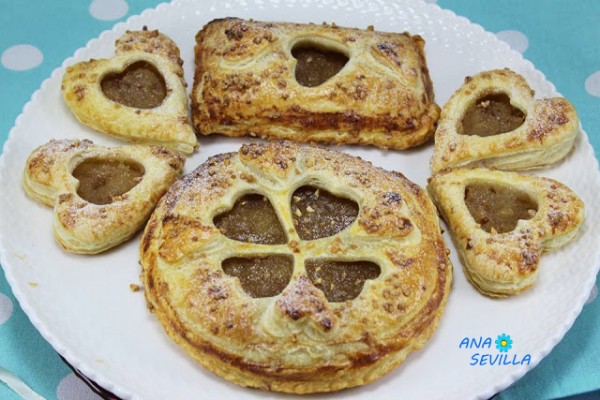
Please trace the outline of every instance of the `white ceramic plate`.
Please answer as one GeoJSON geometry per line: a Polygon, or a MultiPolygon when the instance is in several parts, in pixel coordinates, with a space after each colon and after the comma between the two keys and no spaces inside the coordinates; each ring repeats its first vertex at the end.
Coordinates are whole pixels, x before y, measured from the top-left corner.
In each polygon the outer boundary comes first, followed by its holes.
{"type": "MultiPolygon", "coordinates": [[[[480,27],[434,5],[411,1],[311,0],[241,0],[202,2],[181,1],[156,7],[115,26],[65,61],[33,96],[8,137],[0,163],[0,258],[16,298],[37,329],[71,364],[109,390],[122,397],[138,399],[245,398],[276,398],[282,395],[241,388],[225,382],[198,366],[164,334],[160,325],[147,310],[142,292],[132,293],[128,284],[139,282],[137,239],[99,256],[78,256],[62,252],[52,237],[52,211],[28,199],[21,188],[21,171],[31,150],[53,138],[89,138],[100,144],[117,145],[122,143],[84,127],[75,120],[61,99],[60,85],[65,66],[91,58],[110,57],[113,53],[113,43],[126,29],[157,28],[172,37],[181,47],[187,82],[192,83],[194,34],[207,22],[218,17],[235,16],[265,20],[309,22],[334,21],[340,25],[365,28],[372,23],[378,30],[418,32],[427,40],[426,51],[438,103],[443,104],[469,74],[497,67],[509,67],[524,75],[540,97],[556,95],[555,89],[533,65],[480,27]]],[[[579,238],[567,247],[542,258],[538,281],[532,289],[517,297],[497,301],[481,296],[466,282],[454,250],[451,257],[455,267],[455,280],[447,308],[438,330],[424,350],[412,354],[405,364],[374,384],[333,394],[337,398],[356,398],[367,395],[380,399],[397,398],[400,393],[403,399],[452,399],[487,398],[512,383],[540,361],[565,334],[582,308],[596,276],[600,251],[596,243],[600,233],[598,210],[600,182],[597,163],[585,134],[580,134],[574,153],[555,167],[537,172],[569,184],[587,203],[587,218],[579,238]],[[498,353],[493,342],[490,348],[460,348],[463,338],[495,338],[502,333],[509,334],[514,342],[506,365],[490,364],[498,353]],[[531,358],[530,364],[512,365],[513,358],[520,362],[527,353],[531,358]],[[480,366],[483,353],[493,356],[480,366]]],[[[345,146],[341,150],[361,156],[384,168],[401,171],[422,186],[430,173],[428,162],[432,153],[431,143],[414,151],[398,152],[345,146]]],[[[201,140],[201,148],[187,163],[186,171],[190,171],[212,154],[236,150],[243,140],[215,137],[201,140]]]]}

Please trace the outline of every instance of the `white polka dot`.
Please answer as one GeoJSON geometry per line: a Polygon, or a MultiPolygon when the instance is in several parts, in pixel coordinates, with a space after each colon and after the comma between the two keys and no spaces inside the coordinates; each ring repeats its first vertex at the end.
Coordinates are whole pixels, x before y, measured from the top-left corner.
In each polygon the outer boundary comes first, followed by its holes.
{"type": "Polygon", "coordinates": [[[124,0],[93,0],[89,7],[89,11],[92,16],[97,19],[106,21],[118,19],[126,15],[128,11],[128,3],[124,0]]]}
{"type": "Polygon", "coordinates": [[[600,97],[600,71],[597,71],[589,76],[586,80],[585,83],[585,88],[588,93],[593,96],[600,97]]]}
{"type": "Polygon", "coordinates": [[[71,373],[61,380],[58,385],[56,393],[58,400],[102,400],[102,398],[91,390],[84,382],[73,373],[71,373]]]}
{"type": "Polygon", "coordinates": [[[511,48],[521,53],[523,53],[527,50],[528,46],[528,39],[526,35],[519,31],[513,30],[507,30],[501,31],[496,33],[496,35],[499,39],[504,41],[508,43],[511,48]]]}
{"type": "Polygon", "coordinates": [[[11,300],[5,295],[1,293],[0,294],[0,325],[7,321],[11,316],[13,312],[13,304],[11,300]]]}
{"type": "Polygon", "coordinates": [[[41,64],[43,60],[43,54],[37,47],[27,44],[20,44],[8,48],[3,51],[1,58],[1,62],[4,67],[11,70],[22,71],[34,68],[41,64]]]}
{"type": "Polygon", "coordinates": [[[596,298],[598,295],[598,286],[596,285],[594,285],[587,300],[585,304],[589,304],[593,302],[596,298]]]}

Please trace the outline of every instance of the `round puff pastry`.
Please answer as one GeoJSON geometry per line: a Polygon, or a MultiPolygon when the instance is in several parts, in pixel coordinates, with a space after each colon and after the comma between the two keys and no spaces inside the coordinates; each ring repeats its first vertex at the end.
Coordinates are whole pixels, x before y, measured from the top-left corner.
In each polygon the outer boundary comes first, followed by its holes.
{"type": "Polygon", "coordinates": [[[139,145],[110,148],[94,145],[90,140],[53,140],[35,149],[27,160],[23,177],[23,186],[27,194],[36,201],[54,208],[54,232],[56,240],[67,251],[84,254],[95,254],[113,247],[125,241],[135,234],[148,219],[157,202],[181,173],[185,159],[178,153],[163,147],[139,145]],[[143,169],[143,175],[140,181],[130,190],[107,204],[94,204],[83,199],[78,194],[79,181],[72,175],[73,170],[85,160],[104,159],[139,163],[143,169]]]}
{"type": "Polygon", "coordinates": [[[423,143],[432,136],[439,113],[426,63],[423,38],[416,35],[378,32],[327,25],[260,22],[229,18],[211,21],[196,36],[196,72],[191,96],[193,122],[199,132],[205,135],[216,133],[237,137],[244,136],[285,139],[300,142],[317,142],[341,144],[364,144],[393,149],[406,149],[423,143]],[[308,87],[300,85],[294,75],[298,60],[291,54],[297,43],[344,54],[350,59],[337,74],[318,86],[308,87]]]}
{"type": "Polygon", "coordinates": [[[62,81],[62,91],[65,102],[79,121],[99,131],[133,142],[166,146],[187,154],[192,153],[198,144],[196,136],[189,120],[186,92],[182,66],[183,62],[179,56],[179,49],[171,39],[155,30],[151,31],[128,31],[116,41],[115,57],[107,59],[94,59],[68,67],[62,81]],[[145,62],[154,67],[163,78],[166,88],[166,96],[159,105],[153,108],[141,108],[126,106],[108,98],[102,90],[101,83],[106,76],[120,73],[130,66],[139,62],[145,62]]]}
{"type": "Polygon", "coordinates": [[[332,391],[367,383],[377,379],[403,362],[410,352],[423,346],[436,329],[451,286],[452,270],[441,234],[437,213],[426,192],[399,173],[382,170],[358,158],[334,151],[282,143],[273,143],[266,145],[252,144],[242,146],[239,152],[214,157],[174,184],[160,202],[147,225],[139,248],[147,303],[170,336],[202,366],[236,384],[270,390],[297,393],[332,391]],[[293,191],[304,185],[311,185],[357,202],[361,210],[353,223],[337,234],[315,240],[301,240],[294,226],[291,206],[293,191]],[[212,222],[216,216],[230,209],[237,199],[248,193],[262,194],[270,201],[288,237],[287,243],[280,245],[260,245],[228,239],[212,222]],[[281,294],[256,299],[245,293],[238,279],[224,273],[221,264],[226,258],[279,253],[293,258],[293,275],[281,294]],[[377,264],[381,271],[379,277],[366,281],[358,297],[342,302],[330,302],[308,277],[304,260],[315,259],[366,260],[377,264]]]}
{"type": "Polygon", "coordinates": [[[564,98],[534,99],[534,93],[522,76],[508,69],[481,72],[473,77],[467,77],[464,84],[451,97],[443,107],[435,135],[434,153],[430,163],[434,174],[447,167],[487,167],[506,170],[521,170],[542,167],[553,163],[565,157],[572,147],[578,131],[578,117],[572,104],[564,98]],[[494,94],[504,94],[508,96],[511,104],[525,114],[524,124],[510,132],[484,137],[459,133],[463,117],[468,109],[483,97],[494,94]]]}
{"type": "MultiPolygon", "coordinates": [[[[443,218],[446,222],[468,278],[478,291],[489,296],[500,297],[519,293],[531,286],[535,281],[542,253],[556,250],[574,239],[584,219],[584,204],[575,193],[566,186],[552,179],[509,172],[480,168],[447,170],[430,178],[428,189],[443,218]],[[465,191],[467,186],[474,183],[495,184],[524,192],[537,203],[537,212],[529,219],[519,219],[514,230],[505,233],[487,232],[476,222],[465,203],[465,191]]],[[[503,209],[498,209],[496,213],[501,213],[503,209]]]]}

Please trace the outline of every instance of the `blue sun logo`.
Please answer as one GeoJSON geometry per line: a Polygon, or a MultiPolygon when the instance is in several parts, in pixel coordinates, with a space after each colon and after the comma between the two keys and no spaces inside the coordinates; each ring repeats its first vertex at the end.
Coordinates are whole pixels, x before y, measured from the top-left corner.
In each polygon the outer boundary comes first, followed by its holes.
{"type": "Polygon", "coordinates": [[[507,335],[503,333],[504,334],[498,335],[498,339],[495,341],[496,347],[500,352],[507,352],[512,348],[512,344],[513,342],[510,337],[510,335],[507,335]]]}

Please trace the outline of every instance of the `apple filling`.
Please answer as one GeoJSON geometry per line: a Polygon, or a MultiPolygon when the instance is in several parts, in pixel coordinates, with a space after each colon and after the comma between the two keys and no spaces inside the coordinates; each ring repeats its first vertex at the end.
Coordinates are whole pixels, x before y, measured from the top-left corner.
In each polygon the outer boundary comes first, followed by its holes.
{"type": "Polygon", "coordinates": [[[225,259],[222,263],[223,271],[228,275],[236,277],[239,279],[243,289],[247,294],[254,298],[271,297],[281,293],[289,283],[293,272],[293,260],[291,257],[282,255],[268,255],[270,256],[247,258],[237,257],[225,259]]]}
{"type": "Polygon", "coordinates": [[[140,61],[129,65],[123,72],[106,75],[101,83],[101,87],[104,94],[110,99],[126,106],[144,109],[150,109],[159,106],[163,101],[167,94],[167,88],[164,78],[154,66],[144,61],[140,61]]]}
{"type": "Polygon", "coordinates": [[[312,87],[318,86],[337,74],[345,65],[349,59],[346,55],[336,51],[321,49],[315,46],[308,44],[298,44],[292,50],[292,54],[297,60],[295,71],[295,75],[296,79],[301,86],[312,87]]]}
{"type": "Polygon", "coordinates": [[[233,240],[259,244],[285,244],[288,240],[287,236],[282,227],[278,217],[273,207],[270,202],[265,196],[258,194],[249,194],[238,199],[231,210],[217,216],[214,220],[215,226],[220,230],[222,234],[233,240]]]}
{"type": "Polygon", "coordinates": [[[77,192],[80,197],[91,203],[102,205],[111,203],[121,196],[128,192],[140,182],[144,174],[144,168],[136,162],[127,160],[92,158],[82,162],[73,170],[72,174],[79,182],[79,186],[77,192]]]}
{"type": "Polygon", "coordinates": [[[536,213],[538,209],[538,205],[526,192],[504,185],[489,183],[475,183],[467,186],[465,190],[465,202],[469,211],[477,223],[481,224],[481,228],[488,232],[505,233],[514,230],[519,220],[524,220],[531,219],[536,213]]]}
{"type": "Polygon", "coordinates": [[[509,97],[505,94],[493,94],[481,98],[468,108],[459,126],[459,133],[467,135],[474,135],[483,137],[496,135],[512,131],[516,129],[523,124],[525,117],[524,113],[517,108],[511,105],[509,97]]]}
{"type": "Polygon", "coordinates": [[[342,302],[356,298],[362,290],[366,280],[377,278],[380,274],[380,267],[375,263],[364,261],[341,262],[322,259],[306,260],[305,268],[310,279],[316,287],[323,291],[329,302],[342,302]]]}
{"type": "Polygon", "coordinates": [[[292,196],[291,207],[293,222],[299,237],[304,240],[313,240],[334,235],[353,223],[357,216],[359,211],[359,207],[357,203],[349,199],[338,197],[322,189],[310,186],[303,186],[296,190],[292,196]]]}

